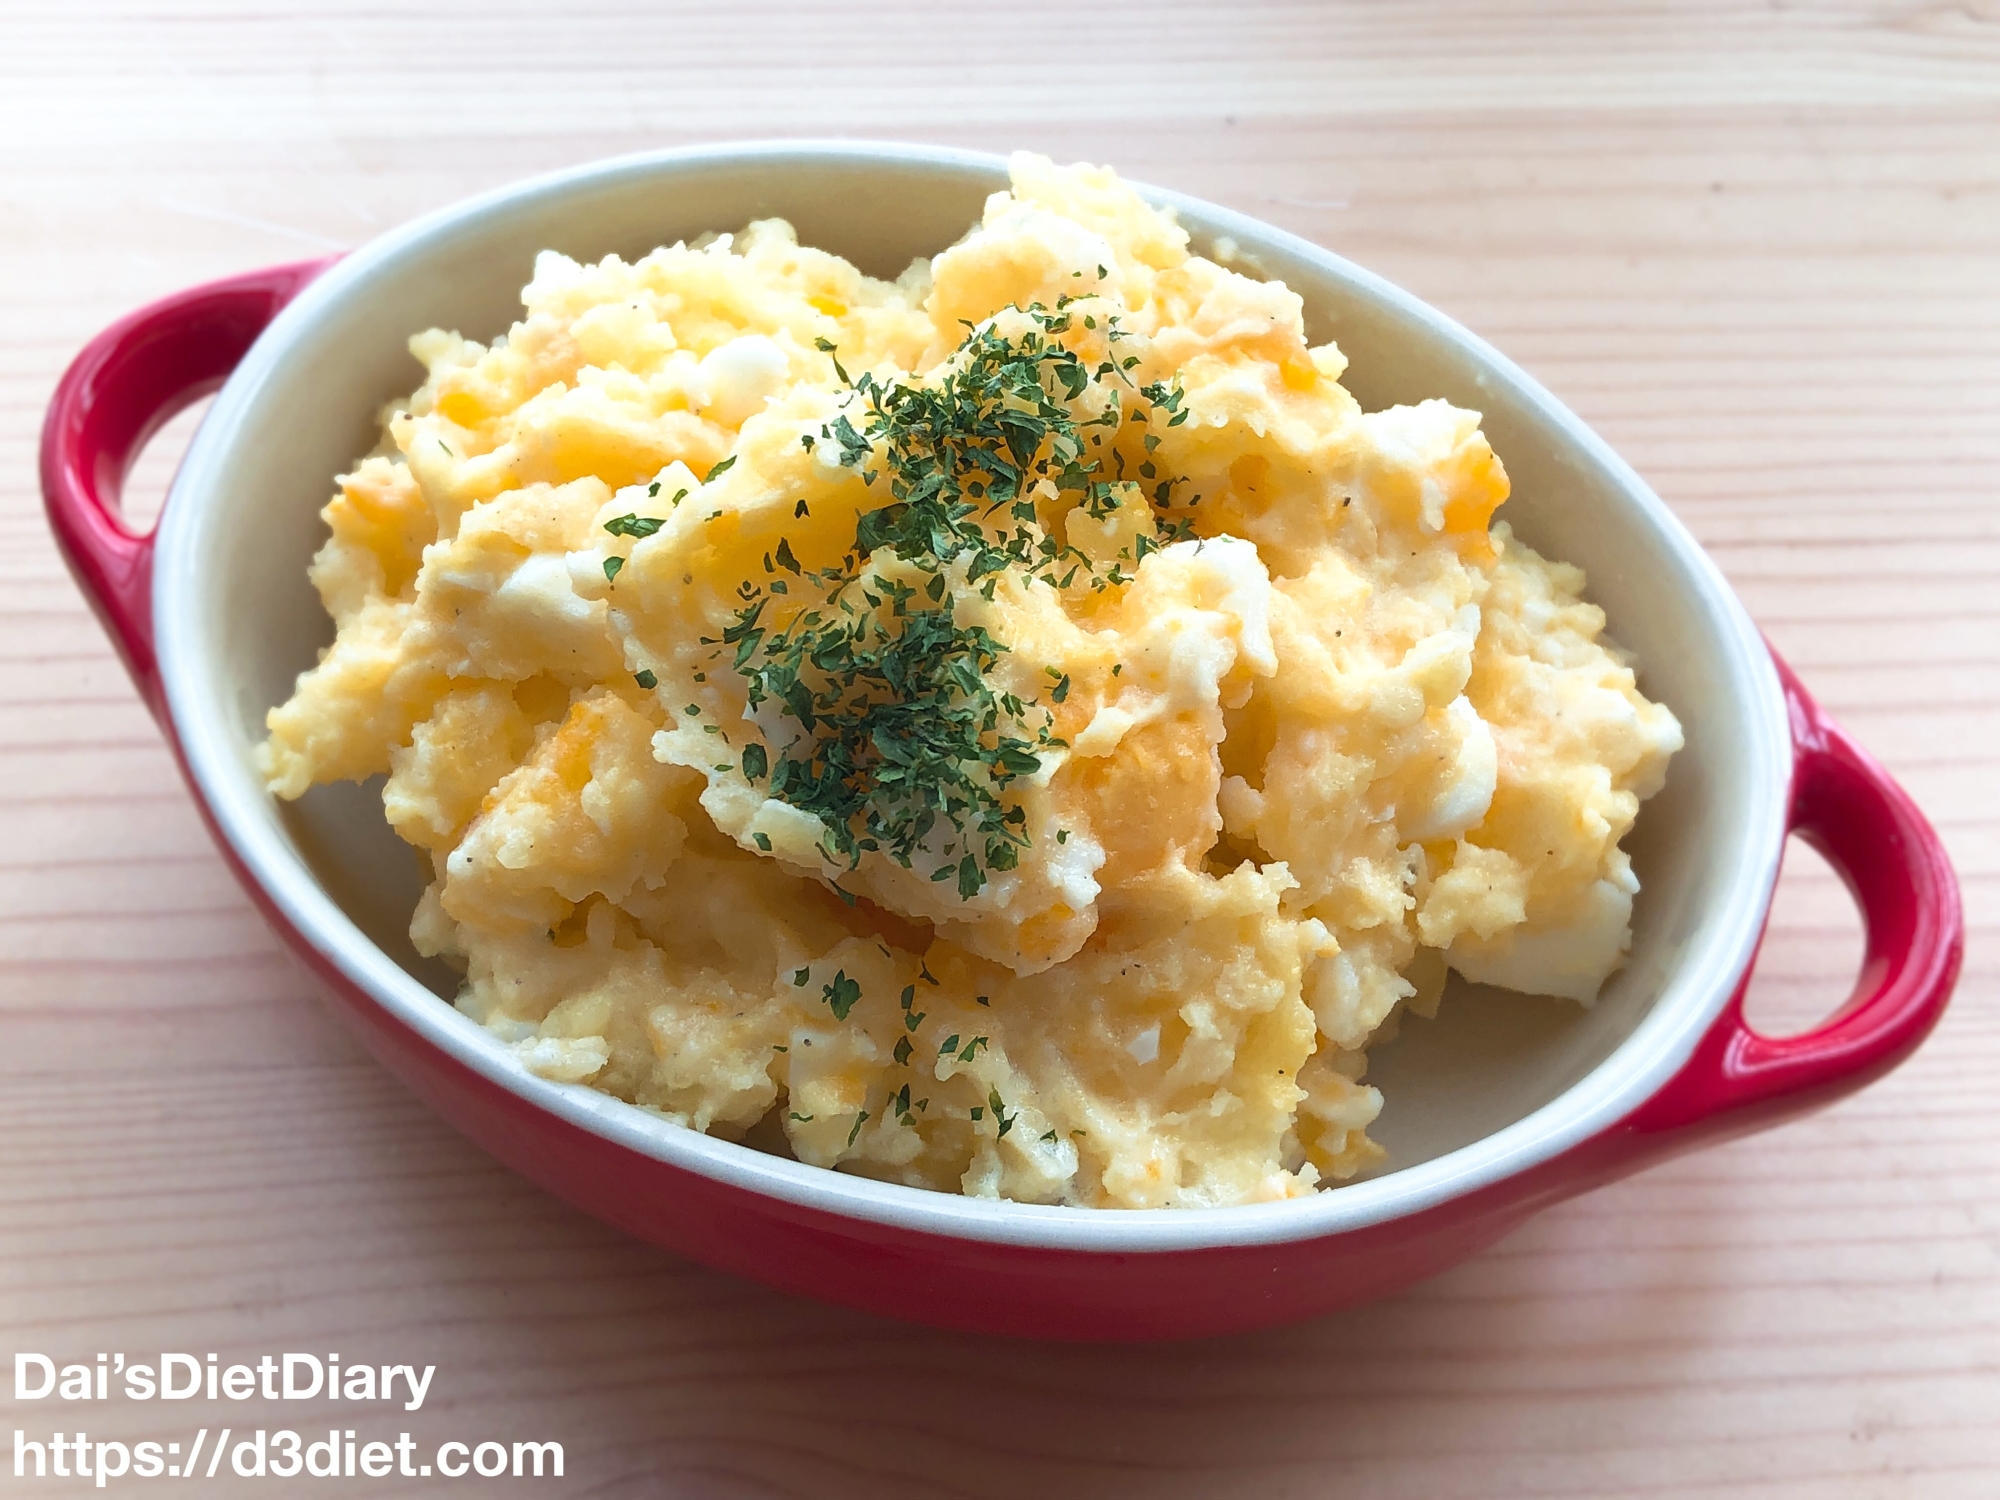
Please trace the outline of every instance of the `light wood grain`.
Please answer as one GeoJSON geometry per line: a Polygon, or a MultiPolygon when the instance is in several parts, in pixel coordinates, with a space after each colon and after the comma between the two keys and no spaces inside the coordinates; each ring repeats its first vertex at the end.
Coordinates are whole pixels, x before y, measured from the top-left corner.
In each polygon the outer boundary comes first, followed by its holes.
{"type": "MultiPolygon", "coordinates": [[[[602,1496],[1995,1496],[2000,1486],[2000,576],[2000,12],[1988,5],[1185,4],[815,5],[29,6],[0,5],[0,906],[0,1352],[316,1351],[441,1367],[427,1409],[27,1408],[0,1398],[0,1430],[87,1426],[95,1438],[182,1437],[201,1421],[565,1442],[570,1477],[523,1491],[602,1496]],[[32,477],[40,410],[66,358],[119,311],[200,278],[359,242],[416,213],[531,172],[654,144],[779,134],[878,135],[1088,158],[1246,210],[1337,248],[1453,312],[1521,360],[1623,450],[1694,529],[1815,692],[1901,777],[1940,826],[1963,877],[1971,940],[1960,998],[1931,1045],[1888,1081],[1819,1117],[1659,1169],[1550,1212],[1494,1250],[1410,1294],[1313,1326],[1160,1350],[1052,1349],[938,1335],[790,1300],[674,1260],[578,1216],[493,1165],[413,1103],[318,1012],[211,850],[165,752],[45,536],[32,477]]],[[[1786,876],[1752,1007],[1774,1029],[1806,1025],[1844,989],[1860,947],[1839,882],[1801,859],[1786,876]]],[[[410,1494],[430,1484],[320,1481],[314,1493],[410,1494]]],[[[162,443],[134,482],[157,490],[173,463],[162,443]]]]}

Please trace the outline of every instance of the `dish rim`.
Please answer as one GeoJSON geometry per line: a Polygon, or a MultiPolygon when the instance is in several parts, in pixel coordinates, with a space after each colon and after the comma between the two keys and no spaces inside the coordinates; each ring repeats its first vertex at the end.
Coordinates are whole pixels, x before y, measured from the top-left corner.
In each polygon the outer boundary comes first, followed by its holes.
{"type": "Polygon", "coordinates": [[[199,496],[217,482],[254,391],[306,331],[333,317],[398,258],[471,230],[524,202],[621,182],[658,184],[677,170],[726,164],[896,163],[992,173],[1005,180],[1005,158],[957,149],[835,139],[707,145],[634,153],[548,173],[441,208],[370,241],[331,266],[276,317],[223,386],[184,457],[156,536],[152,607],[162,700],[188,774],[217,831],[275,911],[335,974],[425,1041],[520,1099],[617,1146],[796,1209],[957,1240],[1090,1253],[1164,1253],[1297,1242],[1350,1232],[1422,1212],[1530,1170],[1615,1125],[1674,1077],[1727,1004],[1755,956],[1782,852],[1792,756],[1783,692],[1765,642],[1712,561],[1634,470],[1547,390],[1491,345],[1396,285],[1299,236],[1186,194],[1131,182],[1149,201],[1191,213],[1247,250],[1268,246],[1304,259],[1452,346],[1457,356],[1508,387],[1574,451],[1602,469],[1653,540],[1700,582],[1698,601],[1716,621],[1732,697],[1761,709],[1747,742],[1757,818],[1728,873],[1703,899],[1724,909],[1714,941],[1686,955],[1643,1019],[1611,1053],[1562,1093],[1509,1125],[1432,1160],[1300,1198],[1223,1208],[1108,1210],[981,1199],[879,1181],[778,1157],[682,1126],[581,1084],[556,1084],[528,1072],[498,1039],[440,998],[370,940],[321,885],[271,817],[270,802],[233,727],[201,704],[225,700],[229,685],[199,649],[198,592],[205,534],[199,496]]]}

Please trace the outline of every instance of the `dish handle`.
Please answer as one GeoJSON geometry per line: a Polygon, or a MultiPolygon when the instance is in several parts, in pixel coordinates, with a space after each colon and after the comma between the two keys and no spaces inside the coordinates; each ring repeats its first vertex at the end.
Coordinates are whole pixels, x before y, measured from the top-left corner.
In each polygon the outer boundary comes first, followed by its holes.
{"type": "Polygon", "coordinates": [[[220,387],[279,311],[338,256],[268,267],[179,292],[132,313],[99,333],[73,361],[56,387],[43,428],[39,469],[48,519],[70,570],[106,629],[146,703],[158,717],[161,708],[151,613],[152,532],[135,532],[120,515],[119,504],[130,465],[146,441],[177,412],[220,387]]]}
{"type": "Polygon", "coordinates": [[[1853,993],[1831,1017],[1803,1034],[1773,1038],[1754,1031],[1742,1013],[1748,977],[1677,1075],[1626,1122],[1627,1140],[1673,1132],[1669,1151],[1758,1129],[1831,1102],[1868,1084],[1903,1061],[1935,1026],[1956,983],[1963,951],[1962,909],[1956,879],[1940,839],[1903,789],[1823,711],[1773,652],[1788,708],[1795,753],[1788,826],[1838,870],[1860,908],[1866,932],[1865,958],[1853,993]]]}

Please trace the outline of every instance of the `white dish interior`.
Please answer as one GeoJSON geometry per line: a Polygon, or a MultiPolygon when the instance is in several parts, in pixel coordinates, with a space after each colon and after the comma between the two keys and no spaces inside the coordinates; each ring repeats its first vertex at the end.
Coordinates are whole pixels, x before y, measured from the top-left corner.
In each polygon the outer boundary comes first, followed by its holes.
{"type": "Polygon", "coordinates": [[[1305,297],[1311,339],[1335,338],[1352,361],[1346,383],[1369,408],[1438,395],[1479,411],[1514,484],[1502,514],[1529,543],[1582,566],[1617,639],[1640,657],[1642,689],[1680,715],[1688,742],[1628,844],[1641,880],[1631,958],[1593,1009],[1453,983],[1436,1022],[1413,1021],[1371,1063],[1388,1101],[1374,1133],[1392,1153],[1388,1171],[1300,1202],[1198,1212],[1077,1210],[966,1200],[827,1172],[687,1131],[591,1090],[538,1080],[445,1003],[455,977],[416,958],[404,930],[420,888],[416,858],[384,824],[377,785],[319,788],[290,808],[272,801],[250,764],[265,716],[332,633],[305,575],[333,477],[374,444],[379,405],[419,383],[408,335],[436,324],[483,340],[507,329],[539,249],[595,260],[782,214],[802,238],[886,277],[957,239],[1006,175],[999,158],[905,147],[789,144],[648,154],[578,169],[444,211],[362,248],[319,279],[274,323],[217,399],[176,479],[157,546],[153,608],[170,711],[193,773],[238,855],[306,937],[392,1013],[505,1087],[646,1154],[802,1204],[962,1237],[1121,1251],[1299,1239],[1377,1222],[1459,1194],[1544,1159],[1622,1117],[1682,1064],[1752,958],[1780,856],[1790,756],[1782,697],[1763,641],[1712,565],[1637,475],[1525,374],[1443,316],[1329,252],[1217,208],[1163,192],[1204,254],[1227,236],[1242,268],[1283,280],[1305,297]]]}

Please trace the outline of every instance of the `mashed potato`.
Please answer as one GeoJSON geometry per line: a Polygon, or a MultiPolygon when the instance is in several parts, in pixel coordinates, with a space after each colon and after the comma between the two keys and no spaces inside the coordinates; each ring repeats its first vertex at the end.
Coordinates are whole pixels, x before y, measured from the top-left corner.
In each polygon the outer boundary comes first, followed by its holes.
{"type": "Polygon", "coordinates": [[[798,242],[783,221],[597,266],[543,254],[513,330],[487,347],[435,329],[411,341],[430,378],[387,417],[385,444],[340,481],[312,574],[338,635],[270,721],[262,768],[282,798],[329,780],[385,775],[384,811],[432,872],[412,937],[465,971],[459,1004],[543,1077],[593,1086],[695,1129],[737,1136],[772,1116],[800,1160],[942,1191],[1127,1208],[1221,1205],[1301,1195],[1375,1162],[1364,1053],[1402,1004],[1429,1014],[1447,973],[1589,1004],[1627,949],[1636,883],[1620,844],[1682,739],[1672,713],[1640,695],[1576,569],[1538,556],[1492,520],[1508,483],[1473,414],[1438,401],[1365,413],[1341,385],[1341,352],[1305,343],[1299,297],[1188,253],[1185,233],[1107,172],[1022,156],[967,238],[888,284],[798,242]]]}

